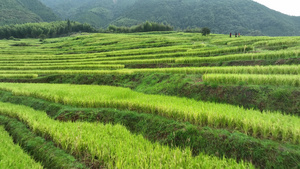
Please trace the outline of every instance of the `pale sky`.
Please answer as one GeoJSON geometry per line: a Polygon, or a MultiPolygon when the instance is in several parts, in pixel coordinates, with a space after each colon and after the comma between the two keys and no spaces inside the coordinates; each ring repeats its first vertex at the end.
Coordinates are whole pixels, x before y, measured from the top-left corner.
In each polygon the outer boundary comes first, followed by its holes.
{"type": "Polygon", "coordinates": [[[282,13],[294,16],[300,16],[300,0],[252,0],[255,1],[266,6],[271,9],[278,11],[282,13]]]}

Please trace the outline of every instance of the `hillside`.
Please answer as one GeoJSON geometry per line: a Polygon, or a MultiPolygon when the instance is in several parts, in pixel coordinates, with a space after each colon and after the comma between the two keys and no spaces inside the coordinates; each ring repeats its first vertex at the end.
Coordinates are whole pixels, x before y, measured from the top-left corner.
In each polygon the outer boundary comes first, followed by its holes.
{"type": "Polygon", "coordinates": [[[50,7],[59,15],[64,19],[70,19],[81,22],[86,22],[98,27],[106,27],[110,24],[121,26],[131,26],[146,21],[150,21],[168,23],[177,28],[183,29],[197,27],[210,27],[214,33],[221,33],[238,32],[249,35],[267,35],[271,36],[288,35],[300,35],[300,17],[293,17],[277,12],[250,0],[200,0],[125,0],[121,1],[105,0],[100,1],[96,0],[89,0],[84,2],[76,0],[62,1],[40,0],[50,7]]]}
{"type": "Polygon", "coordinates": [[[86,1],[78,0],[70,0],[66,1],[56,0],[39,0],[52,9],[59,16],[63,19],[69,19],[83,23],[88,23],[96,27],[106,27],[113,21],[119,17],[122,16],[125,11],[137,1],[135,0],[125,0],[121,1],[105,0],[84,0],[86,1]]]}
{"type": "MultiPolygon", "coordinates": [[[[227,35],[214,34],[207,36],[195,33],[173,32],[143,32],[126,34],[98,33],[79,33],[66,37],[43,39],[6,39],[0,40],[0,134],[13,137],[12,147],[18,145],[30,156],[45,168],[227,168],[251,169],[256,168],[299,168],[300,150],[300,37],[291,37],[243,36],[231,38],[227,35]]],[[[22,153],[10,152],[8,157],[15,158],[22,153]]],[[[25,162],[15,160],[13,164],[20,165],[25,162]]],[[[9,152],[5,145],[0,151],[9,152]]],[[[1,168],[12,168],[5,166],[1,168]]]]}
{"type": "Polygon", "coordinates": [[[30,22],[40,22],[44,21],[47,22],[54,21],[59,19],[52,11],[51,9],[47,7],[38,0],[0,0],[0,25],[15,24],[25,23],[30,22]]]}
{"type": "Polygon", "coordinates": [[[296,17],[291,17],[269,9],[257,3],[250,0],[212,0],[208,1],[190,0],[181,1],[175,0],[149,0],[147,1],[139,1],[119,19],[114,22],[118,24],[129,19],[138,22],[145,20],[170,23],[170,24],[183,29],[187,27],[210,27],[213,32],[219,33],[240,32],[243,34],[259,33],[267,35],[293,35],[300,34],[299,30],[300,26],[299,22],[295,22],[296,17]]]}

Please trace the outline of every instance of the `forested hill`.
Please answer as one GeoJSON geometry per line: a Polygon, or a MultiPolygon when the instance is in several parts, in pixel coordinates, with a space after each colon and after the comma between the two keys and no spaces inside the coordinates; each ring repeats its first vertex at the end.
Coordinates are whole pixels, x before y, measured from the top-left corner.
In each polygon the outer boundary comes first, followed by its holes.
{"type": "Polygon", "coordinates": [[[64,19],[69,19],[81,22],[86,22],[98,27],[102,27],[106,28],[109,24],[114,24],[118,26],[131,26],[146,21],[150,21],[168,23],[177,28],[210,27],[214,33],[220,33],[239,32],[243,34],[279,36],[277,35],[300,35],[300,17],[294,17],[282,14],[257,3],[251,0],[83,0],[40,0],[55,11],[55,13],[59,15],[64,19]]]}
{"type": "Polygon", "coordinates": [[[0,25],[17,24],[31,22],[41,22],[43,21],[48,22],[52,21],[59,20],[59,17],[56,16],[51,9],[47,7],[42,3],[38,0],[0,0],[0,25]]]}
{"type": "Polygon", "coordinates": [[[88,23],[96,27],[108,27],[111,22],[115,20],[119,17],[123,15],[137,0],[39,0],[42,2],[48,6],[48,7],[52,8],[55,13],[63,19],[68,19],[81,22],[82,23],[88,23]]]}
{"type": "Polygon", "coordinates": [[[281,35],[300,35],[300,18],[288,16],[272,10],[251,0],[140,0],[132,6],[123,16],[113,23],[120,24],[129,20],[139,22],[145,20],[154,20],[158,22],[167,22],[172,25],[183,29],[187,27],[210,27],[213,32],[219,33],[240,32],[244,34],[250,34],[281,35]]]}

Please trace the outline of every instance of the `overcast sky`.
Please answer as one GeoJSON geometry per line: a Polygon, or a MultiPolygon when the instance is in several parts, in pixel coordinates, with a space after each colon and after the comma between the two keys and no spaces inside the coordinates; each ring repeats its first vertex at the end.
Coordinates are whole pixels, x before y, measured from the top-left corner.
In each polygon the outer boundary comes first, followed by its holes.
{"type": "Polygon", "coordinates": [[[264,5],[271,9],[278,11],[285,14],[296,16],[300,16],[300,1],[298,0],[253,0],[264,5]]]}

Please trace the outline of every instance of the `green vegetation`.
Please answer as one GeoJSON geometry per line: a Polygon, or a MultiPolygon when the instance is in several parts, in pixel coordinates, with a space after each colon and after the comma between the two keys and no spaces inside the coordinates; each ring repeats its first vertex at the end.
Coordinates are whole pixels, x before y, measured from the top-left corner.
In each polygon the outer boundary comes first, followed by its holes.
{"type": "MultiPolygon", "coordinates": [[[[82,31],[87,32],[95,32],[95,29],[90,26],[91,25],[85,24],[81,24],[77,22],[65,21],[67,22],[61,21],[57,21],[59,22],[41,23],[32,23],[20,24],[8,26],[4,26],[0,27],[0,39],[13,37],[16,38],[41,38],[43,41],[45,37],[55,37],[59,36],[73,32],[78,32],[82,31]]],[[[14,44],[14,46],[28,46],[28,44],[24,43],[20,43],[18,44],[14,44]]]]}
{"type": "Polygon", "coordinates": [[[45,69],[49,70],[56,69],[54,70],[69,69],[120,69],[126,67],[123,65],[83,65],[77,64],[79,65],[66,65],[42,66],[2,66],[0,69],[1,70],[24,70],[31,69],[36,70],[34,69],[40,70],[45,69]]]}
{"type": "Polygon", "coordinates": [[[175,60],[176,63],[198,63],[217,62],[229,61],[240,60],[255,60],[262,59],[260,60],[267,59],[287,59],[292,57],[293,58],[299,58],[299,51],[277,51],[275,52],[258,53],[254,54],[251,53],[243,54],[226,55],[220,56],[210,57],[202,58],[196,57],[192,57],[180,58],[175,60]]]}
{"type": "Polygon", "coordinates": [[[195,28],[209,27],[213,33],[221,33],[229,35],[230,31],[234,34],[236,32],[245,35],[291,36],[294,35],[299,35],[300,22],[300,17],[289,16],[270,9],[256,2],[249,0],[212,0],[208,1],[202,0],[149,0],[145,1],[141,0],[121,0],[123,1],[103,0],[100,2],[97,0],[89,0],[88,2],[77,0],[68,1],[50,0],[40,0],[56,12],[55,13],[65,19],[70,19],[84,23],[86,22],[96,27],[106,28],[110,25],[123,26],[128,27],[139,24],[148,20],[149,22],[166,23],[172,25],[176,29],[187,29],[192,30],[195,28]]]}
{"type": "Polygon", "coordinates": [[[185,32],[194,33],[202,33],[203,36],[206,36],[210,34],[211,32],[211,30],[209,28],[205,27],[203,28],[200,29],[200,28],[191,29],[189,28],[185,30],[185,32]]]}
{"type": "MultiPolygon", "coordinates": [[[[196,74],[216,73],[233,74],[292,74],[299,75],[300,71],[300,66],[239,66],[217,67],[204,67],[174,68],[144,69],[132,69],[110,70],[87,70],[93,68],[104,68],[106,67],[101,65],[99,66],[85,65],[81,66],[79,65],[77,66],[68,66],[64,67],[65,69],[70,68],[84,68],[84,70],[50,70],[53,69],[59,68],[59,66],[47,66],[39,67],[35,66],[15,67],[9,67],[0,69],[0,73],[3,74],[43,74],[41,75],[50,74],[97,74],[124,74],[145,73],[159,73],[196,74]],[[49,69],[47,70],[24,70],[27,69],[36,69],[34,68],[41,69],[49,69]],[[13,70],[2,70],[4,69],[15,69],[13,70]]],[[[108,62],[114,64],[128,64],[128,61],[118,61],[116,62],[108,62]]],[[[122,68],[122,66],[117,66],[110,65],[106,68],[122,68]]],[[[129,61],[131,65],[132,64],[136,64],[136,62],[129,61]]],[[[299,82],[296,82],[296,87],[299,82]]],[[[154,61],[153,63],[158,63],[154,61]]]]}
{"type": "MultiPolygon", "coordinates": [[[[76,159],[55,146],[52,142],[48,141],[41,137],[37,136],[28,129],[27,126],[15,119],[6,117],[4,116],[0,116],[0,124],[3,124],[13,138],[21,147],[38,161],[40,161],[45,168],[85,168],[85,166],[76,161],[76,159]]],[[[25,168],[30,166],[24,166],[25,168]]],[[[14,154],[17,155],[19,154],[14,154]]]]}
{"type": "MultiPolygon", "coordinates": [[[[205,28],[204,35],[209,34],[210,30],[214,33],[222,33],[226,34],[238,32],[244,35],[263,35],[276,36],[299,35],[299,21],[299,17],[288,16],[269,9],[255,2],[248,0],[229,0],[225,1],[217,0],[206,1],[192,0],[149,0],[146,2],[139,0],[124,0],[120,1],[110,0],[102,0],[101,2],[96,0],[83,1],[75,0],[69,1],[47,0],[0,0],[0,16],[3,16],[0,22],[0,26],[5,25],[42,22],[49,22],[70,19],[82,23],[86,23],[94,27],[104,29],[110,27],[110,30],[116,32],[129,32],[157,30],[157,27],[155,27],[145,21],[160,23],[167,25],[172,25],[176,29],[195,31],[199,28],[205,28]],[[136,26],[133,28],[128,28],[144,22],[147,24],[136,26]]],[[[170,31],[170,26],[159,27],[165,31],[166,27],[170,31]]]]}
{"type": "Polygon", "coordinates": [[[1,18],[0,22],[0,26],[14,24],[20,24],[30,22],[47,22],[56,21],[60,19],[55,15],[51,9],[47,7],[38,0],[1,0],[0,3],[0,14],[1,18]]]}
{"type": "MultiPolygon", "coordinates": [[[[131,8],[129,7],[137,1],[135,0],[118,1],[108,0],[104,0],[100,1],[94,0],[85,1],[75,0],[69,1],[51,0],[40,0],[45,4],[51,8],[55,13],[63,19],[69,19],[81,22],[82,23],[88,23],[96,27],[107,27],[110,25],[111,21],[121,16],[124,10],[131,8]]],[[[137,22],[132,25],[138,24],[137,22]]],[[[121,25],[124,26],[129,26],[127,25],[121,25]]]]}
{"type": "Polygon", "coordinates": [[[83,155],[84,151],[90,154],[93,159],[100,159],[103,167],[114,168],[114,167],[121,168],[143,167],[168,168],[180,167],[189,168],[201,167],[208,168],[223,168],[227,166],[229,167],[246,168],[246,167],[253,168],[253,166],[246,163],[237,163],[233,160],[227,159],[220,160],[215,157],[212,157],[201,154],[193,158],[189,149],[179,150],[181,149],[170,149],[167,147],[154,143],[149,142],[139,135],[133,135],[121,125],[112,125],[108,124],[79,122],[74,123],[70,122],[62,123],[50,119],[44,112],[36,111],[28,107],[4,103],[0,103],[0,112],[11,117],[17,117],[26,123],[33,131],[42,133],[51,137],[55,143],[60,145],[63,149],[68,150],[77,155],[83,155]]]}
{"type": "Polygon", "coordinates": [[[299,115],[300,98],[298,97],[300,92],[299,88],[267,85],[266,86],[248,85],[244,82],[242,82],[237,85],[222,85],[215,83],[201,83],[201,77],[197,74],[176,74],[168,73],[170,74],[158,73],[135,73],[133,74],[105,74],[97,75],[93,74],[55,75],[40,76],[39,78],[31,79],[1,79],[0,81],[8,82],[45,83],[60,83],[83,84],[94,84],[116,86],[131,88],[132,90],[149,94],[159,94],[191,98],[197,100],[231,104],[244,107],[248,109],[250,108],[260,110],[280,111],[289,114],[299,115]]]}
{"type": "Polygon", "coordinates": [[[298,165],[294,159],[300,159],[300,154],[296,146],[281,144],[268,140],[261,140],[252,138],[241,133],[235,132],[231,133],[225,130],[214,129],[209,127],[199,128],[196,126],[189,123],[184,123],[154,115],[129,111],[122,111],[114,109],[105,108],[97,109],[85,109],[67,106],[31,97],[21,96],[15,96],[10,92],[1,91],[0,96],[2,101],[29,106],[37,110],[41,110],[47,112],[47,115],[60,121],[76,121],[97,122],[114,124],[120,124],[124,126],[132,133],[141,135],[151,141],[171,146],[179,147],[183,148],[190,147],[194,156],[202,152],[223,158],[224,155],[227,158],[241,159],[247,161],[251,161],[257,167],[264,168],[279,167],[283,166],[292,168],[298,165]],[[234,149],[234,152],[228,152],[228,149],[234,149]],[[283,151],[278,147],[284,147],[285,151],[283,151]],[[284,155],[289,151],[289,156],[284,155]]]}
{"type": "Polygon", "coordinates": [[[0,78],[35,78],[39,76],[36,74],[2,74],[1,73],[0,78]]]}
{"type": "MultiPolygon", "coordinates": [[[[135,168],[123,160],[125,156],[140,161],[135,163],[140,166],[161,164],[167,168],[176,165],[196,164],[196,160],[202,157],[211,160],[240,165],[245,165],[237,168],[247,168],[247,164],[240,161],[249,162],[258,168],[299,168],[300,123],[299,118],[300,94],[299,83],[300,63],[299,52],[300,48],[299,37],[252,37],[244,36],[231,38],[226,35],[211,34],[203,37],[201,33],[193,33],[166,31],[157,32],[116,33],[78,33],[67,37],[55,38],[39,37],[39,39],[19,39],[11,37],[0,41],[0,93],[1,101],[24,105],[1,104],[0,122],[22,148],[46,167],[50,160],[54,165],[77,166],[92,168],[114,167],[120,164],[124,166],[119,168],[135,168]],[[37,159],[39,149],[26,149],[25,133],[34,133],[38,138],[54,144],[59,151],[55,161],[46,155],[37,159]],[[14,126],[29,126],[28,132],[22,129],[18,136],[13,134],[14,126]],[[164,157],[150,164],[152,152],[164,157]],[[170,159],[175,154],[184,161],[170,159]],[[75,157],[70,157],[59,150],[62,149],[75,157]],[[66,157],[77,161],[61,160],[66,157]],[[31,107],[40,111],[35,111],[27,107],[31,107]],[[131,155],[141,153],[137,156],[131,155]]],[[[224,166],[217,164],[216,168],[224,168],[224,166]]]]}
{"type": "Polygon", "coordinates": [[[28,168],[39,169],[43,168],[40,164],[36,162],[21,149],[20,146],[16,145],[14,145],[13,140],[5,130],[4,130],[3,126],[0,125],[0,142],[1,140],[0,149],[1,149],[0,154],[0,168],[9,168],[13,169],[28,168]]]}
{"type": "Polygon", "coordinates": [[[300,76],[298,75],[272,75],[274,76],[268,75],[248,75],[250,74],[245,75],[233,74],[228,75],[222,74],[205,74],[207,75],[203,75],[203,79],[206,83],[207,82],[226,84],[238,84],[244,82],[249,84],[262,85],[268,85],[266,84],[273,85],[278,85],[276,86],[284,85],[298,87],[300,87],[300,76]]]}
{"type": "Polygon", "coordinates": [[[147,95],[135,92],[128,89],[105,86],[66,85],[62,84],[20,84],[2,83],[0,89],[11,91],[15,94],[20,95],[38,97],[46,100],[73,106],[84,107],[107,107],[132,110],[142,112],[156,114],[182,121],[187,121],[191,123],[203,126],[219,127],[223,127],[231,129],[235,129],[255,137],[267,138],[271,137],[276,140],[280,140],[294,143],[295,144],[300,144],[300,125],[299,118],[278,113],[262,112],[251,110],[245,110],[245,109],[223,104],[208,103],[200,102],[183,98],[179,98],[166,96],[151,95],[147,95]]]}
{"type": "MultiPolygon", "coordinates": [[[[27,75],[38,75],[39,79],[26,80],[29,82],[37,81],[46,82],[55,81],[55,79],[44,77],[56,74],[68,79],[74,75],[80,74],[80,78],[84,79],[83,76],[90,76],[87,81],[89,85],[96,80],[93,75],[104,77],[108,77],[112,75],[120,77],[130,75],[133,77],[137,74],[145,74],[156,73],[194,75],[201,74],[198,79],[202,81],[201,76],[208,73],[219,74],[263,74],[267,76],[271,74],[275,76],[288,74],[296,76],[299,72],[299,37],[248,37],[230,38],[225,35],[219,35],[201,36],[201,34],[191,33],[169,32],[151,32],[149,33],[115,34],[82,34],[71,37],[52,39],[48,39],[41,42],[33,39],[11,40],[5,40],[0,43],[2,56],[0,60],[1,70],[1,75],[8,81],[12,81],[19,82],[16,78],[10,80],[8,76],[27,75]],[[119,69],[117,70],[101,70],[103,69],[119,69]]],[[[248,108],[280,110],[290,114],[298,114],[296,103],[288,111],[287,107],[281,105],[279,99],[275,99],[278,106],[268,106],[272,104],[267,101],[273,94],[257,88],[252,90],[246,89],[261,99],[249,100],[251,102],[241,101],[234,101],[229,95],[225,97],[215,96],[221,94],[202,91],[211,96],[206,99],[198,95],[193,96],[183,87],[188,84],[193,91],[196,87],[189,84],[196,83],[191,80],[188,83],[177,88],[178,92],[172,89],[164,89],[161,86],[159,91],[154,88],[152,93],[150,89],[145,89],[150,93],[156,94],[160,92],[168,94],[184,96],[188,95],[193,98],[242,105],[248,108]],[[263,95],[259,96],[252,92],[255,90],[263,95]]],[[[210,90],[210,86],[216,86],[217,84],[206,82],[197,84],[207,89],[204,90],[210,90]]],[[[118,84],[108,83],[103,81],[97,84],[104,84],[126,86],[126,80],[122,79],[118,84]]],[[[76,80],[61,80],[57,79],[56,81],[78,83],[76,80]]],[[[288,96],[290,101],[294,100],[297,104],[297,97],[288,96]]],[[[241,81],[234,84],[247,84],[247,81],[241,81]]],[[[219,86],[225,90],[224,92],[229,93],[226,87],[219,86]]],[[[164,83],[172,83],[172,76],[171,78],[164,83]]],[[[266,82],[266,85],[275,85],[266,82]]],[[[285,85],[275,84],[279,87],[285,85]]],[[[160,84],[167,88],[168,85],[160,84]]]]}
{"type": "Polygon", "coordinates": [[[109,26],[108,29],[109,32],[118,33],[125,33],[142,32],[160,31],[173,31],[173,27],[168,25],[161,24],[153,22],[149,22],[147,21],[146,23],[140,24],[136,26],[128,27],[119,27],[112,25],[109,26]]]}

